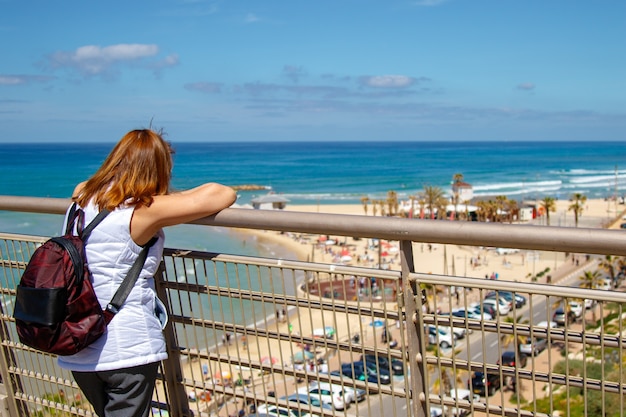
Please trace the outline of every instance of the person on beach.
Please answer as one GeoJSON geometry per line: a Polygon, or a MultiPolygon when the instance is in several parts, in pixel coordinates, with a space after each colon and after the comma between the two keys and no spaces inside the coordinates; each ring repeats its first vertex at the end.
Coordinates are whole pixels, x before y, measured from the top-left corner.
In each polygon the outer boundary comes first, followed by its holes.
{"type": "Polygon", "coordinates": [[[84,224],[88,224],[102,208],[112,211],[93,231],[86,245],[86,255],[92,275],[94,289],[103,309],[110,300],[144,246],[157,238],[149,250],[147,259],[136,283],[123,306],[109,324],[105,334],[85,349],[73,355],[59,357],[58,362],[61,367],[70,371],[98,416],[149,416],[151,401],[160,361],[167,358],[165,340],[162,331],[162,324],[156,314],[162,304],[156,297],[154,275],[161,261],[164,244],[163,228],[206,217],[232,205],[236,199],[235,191],[229,187],[215,183],[206,183],[185,191],[171,192],[170,185],[173,162],[171,145],[163,139],[162,133],[151,129],[131,130],[122,137],[92,177],[76,186],[72,198],[84,211],[84,224]]]}

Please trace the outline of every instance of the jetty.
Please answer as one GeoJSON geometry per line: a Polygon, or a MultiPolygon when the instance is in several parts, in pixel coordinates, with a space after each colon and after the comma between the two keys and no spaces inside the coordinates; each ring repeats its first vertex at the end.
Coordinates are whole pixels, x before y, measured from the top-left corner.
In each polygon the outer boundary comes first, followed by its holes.
{"type": "Polygon", "coordinates": [[[237,191],[241,191],[240,190],[244,191],[265,190],[271,190],[272,188],[271,186],[263,185],[249,184],[246,184],[242,185],[237,185],[231,186],[231,188],[237,191]]]}

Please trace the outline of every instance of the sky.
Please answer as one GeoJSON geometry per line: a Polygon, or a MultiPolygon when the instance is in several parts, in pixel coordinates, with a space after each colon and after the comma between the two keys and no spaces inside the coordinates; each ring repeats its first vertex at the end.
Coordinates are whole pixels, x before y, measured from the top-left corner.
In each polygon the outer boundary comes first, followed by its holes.
{"type": "Polygon", "coordinates": [[[115,142],[131,129],[152,127],[164,130],[173,142],[297,141],[306,142],[341,141],[626,141],[626,0],[183,0],[57,0],[0,0],[0,142],[115,142]]]}

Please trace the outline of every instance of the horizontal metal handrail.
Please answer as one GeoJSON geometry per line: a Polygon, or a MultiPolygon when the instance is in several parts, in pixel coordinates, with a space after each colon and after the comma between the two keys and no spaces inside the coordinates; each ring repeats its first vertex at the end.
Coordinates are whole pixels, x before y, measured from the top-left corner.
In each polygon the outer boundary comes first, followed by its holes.
{"type": "MultiPolygon", "coordinates": [[[[626,256],[626,236],[623,231],[583,228],[566,228],[562,227],[433,220],[316,213],[306,213],[294,211],[284,211],[241,209],[231,208],[209,217],[192,222],[194,224],[265,230],[288,231],[321,234],[332,234],[365,238],[375,237],[390,240],[409,240],[417,242],[444,243],[453,243],[458,245],[511,247],[514,241],[514,248],[579,253],[602,254],[626,256]]],[[[0,200],[0,210],[57,214],[64,214],[71,203],[71,199],[22,197],[1,195],[0,200]]]]}

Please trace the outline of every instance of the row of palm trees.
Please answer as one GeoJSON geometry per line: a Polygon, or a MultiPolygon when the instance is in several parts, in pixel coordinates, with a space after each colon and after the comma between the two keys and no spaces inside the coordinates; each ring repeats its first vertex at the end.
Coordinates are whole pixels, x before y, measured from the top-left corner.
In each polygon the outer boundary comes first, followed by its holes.
{"type": "MultiPolygon", "coordinates": [[[[497,196],[491,199],[477,201],[474,216],[469,212],[470,200],[460,201],[459,187],[453,187],[452,203],[456,206],[454,220],[475,220],[489,222],[512,222],[519,218],[520,208],[517,201],[508,198],[504,195],[497,196]]],[[[422,192],[415,195],[409,195],[410,207],[410,213],[415,213],[416,204],[421,208],[420,218],[427,217],[433,219],[447,219],[447,206],[451,203],[442,188],[434,186],[425,186],[422,192]]],[[[398,216],[405,217],[406,213],[399,211],[399,202],[397,192],[389,190],[386,199],[371,199],[365,196],[360,199],[366,216],[370,203],[372,208],[372,215],[391,216],[398,216]]],[[[573,212],[576,228],[588,198],[583,193],[574,193],[571,197],[571,203],[567,210],[573,212]]],[[[556,212],[556,201],[555,197],[545,196],[539,203],[541,212],[545,213],[547,225],[550,225],[550,213],[556,212]]],[[[463,181],[463,174],[455,174],[452,181],[457,185],[463,181]]]]}

